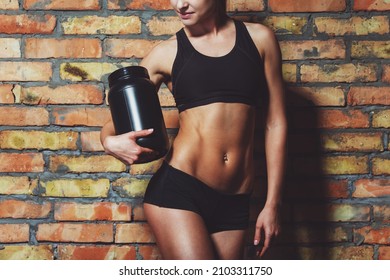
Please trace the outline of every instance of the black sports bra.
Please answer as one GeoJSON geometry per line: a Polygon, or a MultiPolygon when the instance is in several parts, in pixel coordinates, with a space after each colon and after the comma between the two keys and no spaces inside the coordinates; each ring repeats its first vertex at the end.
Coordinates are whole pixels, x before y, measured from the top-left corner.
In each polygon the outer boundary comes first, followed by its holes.
{"type": "Polygon", "coordinates": [[[260,96],[267,91],[267,86],[264,73],[264,67],[262,59],[252,39],[243,22],[234,20],[236,31],[236,39],[234,47],[228,54],[220,57],[212,57],[201,54],[193,47],[183,29],[177,32],[177,38],[178,48],[172,71],[172,81],[173,85],[172,90],[179,112],[195,107],[217,102],[232,103],[241,103],[253,106],[258,106],[260,101],[260,96]]]}

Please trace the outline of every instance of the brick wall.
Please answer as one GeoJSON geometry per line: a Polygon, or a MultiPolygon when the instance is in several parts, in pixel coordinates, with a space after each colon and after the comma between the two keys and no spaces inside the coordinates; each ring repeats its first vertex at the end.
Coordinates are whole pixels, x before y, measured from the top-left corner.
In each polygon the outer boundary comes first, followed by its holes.
{"type": "MultiPolygon", "coordinates": [[[[110,117],[106,101],[108,74],[119,67],[135,64],[158,42],[172,36],[181,26],[166,0],[155,1],[147,0],[122,1],[116,0],[52,1],[40,0],[0,0],[0,259],[156,259],[159,254],[143,214],[141,200],[149,179],[159,166],[158,162],[127,167],[117,160],[104,154],[98,138],[101,126],[110,117]]],[[[273,29],[280,40],[284,61],[283,70],[288,89],[288,111],[290,124],[288,174],[282,215],[284,230],[268,254],[266,258],[304,259],[390,259],[390,151],[389,131],[390,125],[390,68],[389,17],[390,3],[386,0],[229,0],[229,12],[237,18],[264,23],[273,29]]],[[[256,139],[260,143],[256,149],[257,183],[252,203],[252,224],[264,197],[264,157],[260,127],[256,139]]],[[[162,88],[159,93],[167,126],[172,137],[177,133],[178,115],[168,89],[162,88]]],[[[248,259],[252,253],[250,232],[248,239],[248,259]]]]}

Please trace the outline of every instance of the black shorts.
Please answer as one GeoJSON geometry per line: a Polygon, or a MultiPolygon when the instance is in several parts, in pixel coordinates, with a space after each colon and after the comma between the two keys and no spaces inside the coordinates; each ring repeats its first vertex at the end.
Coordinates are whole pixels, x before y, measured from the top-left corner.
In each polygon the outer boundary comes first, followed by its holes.
{"type": "Polygon", "coordinates": [[[249,223],[249,214],[250,194],[225,194],[215,190],[196,178],[186,173],[171,166],[165,160],[161,167],[151,179],[146,191],[144,198],[144,202],[156,205],[161,207],[188,210],[199,214],[203,219],[209,233],[212,233],[229,230],[242,230],[247,228],[249,223]]]}

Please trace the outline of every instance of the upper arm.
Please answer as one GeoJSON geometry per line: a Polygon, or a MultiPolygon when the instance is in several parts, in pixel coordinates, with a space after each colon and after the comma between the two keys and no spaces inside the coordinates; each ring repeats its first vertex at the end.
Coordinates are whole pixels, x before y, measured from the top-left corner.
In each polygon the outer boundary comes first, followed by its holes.
{"type": "Polygon", "coordinates": [[[156,85],[156,89],[160,87],[162,83],[169,84],[171,79],[171,71],[175,55],[176,55],[176,46],[175,42],[174,37],[170,39],[162,42],[153,48],[149,54],[140,62],[140,65],[147,68],[151,81],[156,85]]]}
{"type": "Polygon", "coordinates": [[[282,73],[282,58],[279,44],[275,35],[269,28],[259,24],[255,24],[249,29],[253,39],[264,62],[264,71],[269,93],[269,98],[267,114],[267,125],[271,125],[275,122],[284,122],[286,117],[285,114],[285,107],[284,84],[282,73]]]}

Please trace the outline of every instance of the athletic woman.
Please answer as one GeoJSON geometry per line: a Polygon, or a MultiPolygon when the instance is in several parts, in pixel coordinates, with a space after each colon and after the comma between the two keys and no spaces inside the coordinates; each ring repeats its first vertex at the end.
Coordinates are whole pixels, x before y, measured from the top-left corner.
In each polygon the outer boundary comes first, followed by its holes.
{"type": "MultiPolygon", "coordinates": [[[[265,204],[257,219],[253,243],[260,246],[258,253],[261,257],[270,245],[271,241],[280,232],[279,214],[285,157],[287,123],[285,113],[280,47],[272,31],[263,25],[255,23],[246,23],[232,19],[226,14],[226,0],[171,0],[171,5],[185,26],[175,36],[159,44],[139,64],[146,67],[157,90],[164,82],[173,94],[179,113],[180,128],[169,152],[158,171],[151,179],[144,198],[144,210],[163,258],[168,259],[242,259],[244,254],[245,239],[249,221],[249,200],[254,184],[254,163],[253,158],[254,142],[255,112],[260,103],[265,115],[265,145],[267,172],[267,195],[265,204]]],[[[151,150],[138,146],[135,140],[153,133],[151,129],[115,135],[111,120],[101,129],[101,140],[106,152],[129,164],[140,162],[151,150]]]]}

